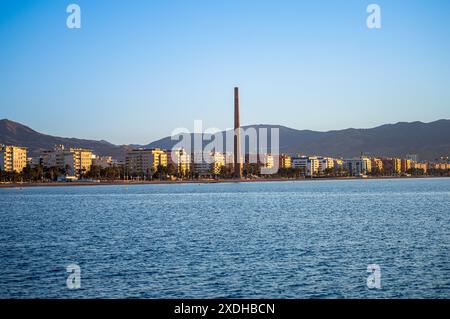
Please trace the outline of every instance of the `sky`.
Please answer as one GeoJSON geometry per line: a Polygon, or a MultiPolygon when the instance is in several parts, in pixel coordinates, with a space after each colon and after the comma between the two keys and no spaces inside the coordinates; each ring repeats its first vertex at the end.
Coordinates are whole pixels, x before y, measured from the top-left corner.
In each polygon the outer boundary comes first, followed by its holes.
{"type": "Polygon", "coordinates": [[[144,144],[169,135],[176,128],[185,127],[192,131],[195,120],[203,120],[203,127],[230,128],[233,124],[233,87],[239,86],[241,93],[241,125],[258,124],[278,124],[294,128],[324,131],[347,128],[369,128],[383,124],[417,120],[427,122],[450,117],[450,1],[446,0],[331,0],[327,1],[271,0],[120,0],[44,0],[0,0],[0,117],[20,122],[40,132],[59,136],[106,140],[116,144],[144,144]],[[381,29],[368,29],[366,7],[373,2],[381,7],[381,29]],[[68,29],[66,6],[75,2],[81,9],[81,29],[68,29]]]}

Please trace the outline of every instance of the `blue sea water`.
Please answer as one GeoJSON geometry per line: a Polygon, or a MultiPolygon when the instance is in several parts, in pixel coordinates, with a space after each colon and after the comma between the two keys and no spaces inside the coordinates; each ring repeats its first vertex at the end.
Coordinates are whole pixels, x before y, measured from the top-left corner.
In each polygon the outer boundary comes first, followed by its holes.
{"type": "Polygon", "coordinates": [[[343,180],[284,182],[114,186],[58,187],[15,189],[0,189],[0,298],[127,298],[337,298],[450,298],[450,178],[442,179],[343,180]],[[81,289],[68,289],[66,266],[75,263],[81,267],[81,289]],[[381,272],[381,289],[368,289],[367,282],[369,264],[379,264],[381,272]]]}

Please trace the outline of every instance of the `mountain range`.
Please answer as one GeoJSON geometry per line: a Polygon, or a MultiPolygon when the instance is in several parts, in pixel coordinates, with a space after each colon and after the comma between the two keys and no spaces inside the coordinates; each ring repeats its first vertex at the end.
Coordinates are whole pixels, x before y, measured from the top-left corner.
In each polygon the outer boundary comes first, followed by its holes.
{"type": "MultiPolygon", "coordinates": [[[[273,128],[279,128],[280,144],[280,152],[294,155],[299,153],[309,155],[319,155],[337,157],[351,157],[358,156],[362,153],[369,155],[382,156],[397,156],[402,157],[408,154],[417,154],[421,160],[433,160],[442,156],[450,156],[450,120],[443,119],[428,123],[417,122],[401,122],[394,124],[387,124],[368,129],[357,129],[353,128],[323,132],[307,130],[299,130],[277,125],[254,125],[242,127],[246,129],[251,128],[267,128],[269,132],[273,128]]],[[[142,147],[147,148],[158,147],[169,150],[178,141],[172,141],[170,136],[150,143],[146,145],[115,145],[103,140],[99,141],[74,138],[57,137],[40,133],[22,124],[4,118],[0,123],[0,144],[24,146],[28,148],[31,156],[36,155],[43,149],[50,149],[57,144],[63,144],[67,147],[78,147],[91,149],[98,155],[110,155],[117,159],[123,159],[127,150],[136,147],[142,147]]],[[[207,140],[204,144],[211,142],[207,140]]]]}

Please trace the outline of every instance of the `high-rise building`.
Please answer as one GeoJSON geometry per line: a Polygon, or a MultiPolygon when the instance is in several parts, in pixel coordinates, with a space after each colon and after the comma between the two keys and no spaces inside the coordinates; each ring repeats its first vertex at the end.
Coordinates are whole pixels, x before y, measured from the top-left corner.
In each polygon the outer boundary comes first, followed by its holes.
{"type": "Polygon", "coordinates": [[[156,172],[159,166],[167,167],[168,161],[167,154],[165,151],[158,148],[148,149],[144,149],[140,148],[128,151],[126,155],[126,160],[125,164],[127,169],[130,174],[141,174],[150,175],[156,172]]]}
{"type": "Polygon", "coordinates": [[[401,159],[399,158],[383,158],[382,161],[383,165],[383,169],[384,173],[389,174],[387,175],[394,174],[400,174],[401,172],[401,159]]]}
{"type": "Polygon", "coordinates": [[[302,157],[298,157],[292,158],[292,168],[299,169],[301,169],[305,175],[306,176],[314,176],[318,173],[319,167],[319,161],[317,157],[315,156],[300,156],[302,157]]]}
{"type": "Polygon", "coordinates": [[[342,168],[343,168],[344,160],[339,158],[340,159],[334,159],[333,161],[334,167],[336,170],[342,168]]]}
{"type": "Polygon", "coordinates": [[[412,169],[411,168],[411,162],[413,162],[409,159],[401,159],[401,172],[405,173],[409,171],[408,170],[412,169]]]}
{"type": "Polygon", "coordinates": [[[371,172],[372,167],[371,166],[371,162],[370,158],[369,158],[362,156],[360,158],[352,159],[348,159],[344,160],[344,168],[348,171],[351,176],[358,176],[365,175],[371,172]]]}
{"type": "Polygon", "coordinates": [[[372,158],[371,161],[372,170],[375,171],[379,172],[377,173],[382,173],[383,171],[383,161],[381,159],[377,158],[372,158]]]}
{"type": "Polygon", "coordinates": [[[318,159],[319,165],[318,170],[320,173],[324,173],[327,170],[333,169],[334,167],[334,162],[333,158],[327,157],[318,157],[318,159]]]}
{"type": "Polygon", "coordinates": [[[193,171],[201,176],[206,176],[215,174],[219,174],[222,168],[222,167],[226,165],[225,160],[225,154],[217,152],[212,152],[208,154],[200,152],[193,154],[193,171]]]}
{"type": "Polygon", "coordinates": [[[91,169],[93,156],[93,152],[89,149],[75,148],[71,148],[67,149],[62,145],[56,145],[53,150],[46,150],[42,152],[40,156],[42,165],[45,167],[56,167],[60,169],[65,171],[66,175],[79,175],[87,172],[91,169]]]}
{"type": "Polygon", "coordinates": [[[292,157],[287,154],[283,154],[279,155],[279,162],[280,168],[291,168],[292,166],[292,157]]]}
{"type": "Polygon", "coordinates": [[[27,150],[25,147],[11,146],[0,146],[0,169],[7,172],[14,172],[21,173],[27,164],[27,150]]]}
{"type": "Polygon", "coordinates": [[[167,152],[168,164],[173,166],[176,170],[178,174],[185,175],[190,171],[191,160],[191,156],[184,149],[180,148],[181,149],[172,150],[167,152]]]}
{"type": "Polygon", "coordinates": [[[258,158],[259,158],[258,162],[261,166],[269,169],[274,168],[274,156],[271,154],[259,154],[258,158]]]}

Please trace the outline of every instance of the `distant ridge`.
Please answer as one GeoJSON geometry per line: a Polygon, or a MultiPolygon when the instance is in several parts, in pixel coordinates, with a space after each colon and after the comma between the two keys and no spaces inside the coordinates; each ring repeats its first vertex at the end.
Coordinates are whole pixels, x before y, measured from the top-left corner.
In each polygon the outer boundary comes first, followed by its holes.
{"type": "MultiPolygon", "coordinates": [[[[368,129],[357,129],[353,128],[323,132],[308,130],[299,130],[277,125],[265,125],[265,124],[246,126],[244,128],[254,127],[279,128],[280,142],[280,152],[291,154],[319,155],[337,157],[352,157],[359,156],[362,152],[367,155],[386,156],[396,156],[403,157],[408,154],[419,154],[419,159],[432,160],[444,155],[450,155],[450,120],[443,119],[429,123],[425,123],[417,121],[409,123],[401,122],[394,124],[387,124],[368,129]]],[[[177,141],[172,141],[169,136],[144,146],[149,147],[171,148],[177,141]]]]}
{"type": "MultiPolygon", "coordinates": [[[[418,122],[401,122],[394,124],[387,124],[367,129],[357,129],[353,128],[323,132],[307,130],[299,130],[277,125],[257,125],[245,126],[244,128],[254,127],[279,128],[280,136],[280,152],[292,154],[312,154],[337,157],[351,157],[358,156],[362,152],[369,155],[384,156],[397,156],[402,157],[408,154],[418,154],[420,159],[427,160],[433,160],[441,156],[450,156],[450,120],[443,119],[428,123],[418,122]]],[[[52,148],[56,144],[63,144],[69,147],[80,147],[92,149],[96,153],[100,155],[111,155],[118,159],[123,159],[126,150],[132,147],[139,147],[139,145],[125,146],[120,146],[104,141],[100,141],[59,137],[39,133],[24,125],[4,118],[0,123],[0,143],[24,146],[29,148],[30,154],[37,154],[40,150],[52,148]]],[[[172,148],[178,141],[172,141],[170,136],[140,147],[158,147],[168,149],[172,148]]]]}
{"type": "Polygon", "coordinates": [[[116,158],[123,158],[126,150],[126,146],[118,146],[102,140],[102,141],[91,140],[72,138],[57,137],[40,133],[22,124],[6,119],[2,119],[0,122],[0,144],[15,145],[24,146],[28,148],[31,155],[36,155],[42,150],[47,149],[51,149],[54,145],[63,144],[67,147],[76,147],[92,149],[99,155],[111,155],[116,158]]]}

